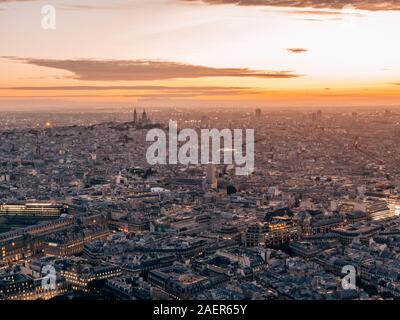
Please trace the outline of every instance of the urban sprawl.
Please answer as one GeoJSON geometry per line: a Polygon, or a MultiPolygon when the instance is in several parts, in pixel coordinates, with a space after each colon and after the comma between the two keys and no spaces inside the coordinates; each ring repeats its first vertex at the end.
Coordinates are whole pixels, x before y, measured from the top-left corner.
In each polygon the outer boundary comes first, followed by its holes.
{"type": "Polygon", "coordinates": [[[73,299],[145,300],[151,299],[252,300],[310,299],[314,300],[395,299],[400,297],[400,110],[322,110],[222,109],[147,108],[135,107],[116,113],[75,112],[41,113],[4,112],[1,120],[0,143],[0,300],[73,299]],[[177,121],[178,129],[254,129],[254,171],[247,175],[235,175],[235,165],[215,164],[148,164],[146,133],[157,127],[167,132],[169,120],[177,121]],[[356,287],[343,287],[344,266],[355,267],[356,287]]]}

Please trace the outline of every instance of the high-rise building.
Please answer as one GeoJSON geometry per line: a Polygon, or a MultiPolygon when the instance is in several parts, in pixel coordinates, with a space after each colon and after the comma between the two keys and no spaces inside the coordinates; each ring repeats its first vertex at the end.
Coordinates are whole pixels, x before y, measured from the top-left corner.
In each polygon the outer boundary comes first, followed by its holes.
{"type": "Polygon", "coordinates": [[[318,110],[316,114],[316,119],[318,122],[322,120],[322,111],[320,110],[318,110]]]}
{"type": "Polygon", "coordinates": [[[260,118],[262,114],[262,113],[261,109],[257,108],[259,109],[256,109],[255,113],[255,117],[258,118],[260,118]]]}
{"type": "Polygon", "coordinates": [[[142,117],[141,122],[144,126],[145,125],[147,124],[149,119],[148,118],[146,111],[144,110],[142,114],[142,117]]]}
{"type": "Polygon", "coordinates": [[[136,125],[138,118],[137,112],[135,107],[133,114],[133,121],[136,125]]]}
{"type": "Polygon", "coordinates": [[[314,111],[311,115],[311,118],[312,122],[316,122],[317,120],[317,115],[314,111]]]}
{"type": "Polygon", "coordinates": [[[218,185],[217,183],[216,170],[216,165],[213,163],[209,163],[207,167],[206,180],[206,184],[212,189],[216,189],[218,185]]]}

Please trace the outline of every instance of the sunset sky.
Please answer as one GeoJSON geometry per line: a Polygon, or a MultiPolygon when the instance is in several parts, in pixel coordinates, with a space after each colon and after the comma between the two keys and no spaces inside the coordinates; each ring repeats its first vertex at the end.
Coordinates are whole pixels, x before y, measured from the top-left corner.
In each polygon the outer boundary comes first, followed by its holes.
{"type": "Polygon", "coordinates": [[[318,105],[335,106],[382,106],[399,105],[400,91],[400,0],[387,1],[369,0],[365,1],[273,0],[87,0],[79,1],[63,0],[0,0],[0,106],[27,105],[34,107],[50,101],[52,105],[79,104],[95,104],[106,106],[148,103],[159,106],[165,105],[212,106],[217,104],[296,106],[318,105]],[[56,30],[44,30],[41,25],[42,6],[51,4],[56,8],[56,30]]]}

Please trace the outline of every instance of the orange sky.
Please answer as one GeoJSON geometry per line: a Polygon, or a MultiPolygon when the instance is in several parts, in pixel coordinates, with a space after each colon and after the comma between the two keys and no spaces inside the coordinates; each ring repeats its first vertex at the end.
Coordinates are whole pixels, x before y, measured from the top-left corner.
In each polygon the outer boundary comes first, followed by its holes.
{"type": "Polygon", "coordinates": [[[88,102],[101,105],[153,103],[157,105],[170,105],[186,103],[190,105],[210,105],[220,102],[234,101],[243,105],[351,105],[397,105],[400,97],[400,44],[396,37],[400,26],[400,11],[396,1],[387,1],[383,7],[374,0],[364,1],[362,7],[359,1],[343,8],[334,1],[269,1],[270,6],[265,6],[266,1],[260,0],[256,6],[253,1],[225,0],[226,4],[213,5],[212,1],[170,0],[136,0],[102,1],[86,0],[77,5],[75,1],[5,1],[0,0],[0,41],[2,45],[0,55],[0,105],[12,105],[13,101],[27,101],[33,108],[47,99],[53,103],[71,101],[84,104],[88,102]],[[44,30],[41,26],[41,7],[51,3],[56,9],[56,30],[44,30]]]}

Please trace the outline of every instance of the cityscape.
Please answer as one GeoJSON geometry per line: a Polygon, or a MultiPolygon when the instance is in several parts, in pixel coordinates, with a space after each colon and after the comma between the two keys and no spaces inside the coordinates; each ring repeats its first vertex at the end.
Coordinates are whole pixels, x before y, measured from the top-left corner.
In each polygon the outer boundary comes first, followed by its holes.
{"type": "MultiPolygon", "coordinates": [[[[46,2],[40,0],[0,1],[0,41],[8,44],[0,50],[0,301],[42,300],[161,301],[396,300],[400,299],[400,137],[399,44],[391,39],[400,22],[398,1],[349,1],[213,1],[209,0],[83,1],[80,5],[57,0],[46,2]]],[[[228,312],[246,315],[246,306],[238,304],[228,312]]],[[[229,311],[222,304],[215,314],[229,311]]]]}
{"type": "MultiPolygon", "coordinates": [[[[54,126],[48,116],[42,119],[43,127],[9,129],[1,133],[1,243],[1,299],[53,299],[57,298],[124,299],[268,300],[273,299],[382,299],[399,297],[400,201],[398,154],[400,112],[395,110],[346,112],[243,110],[192,112],[176,109],[166,109],[162,112],[131,109],[131,118],[90,124],[54,126]],[[250,175],[238,176],[230,165],[147,165],[145,153],[149,143],[144,140],[149,127],[166,127],[173,114],[179,127],[206,128],[255,127],[255,171],[250,175]],[[357,283],[351,288],[343,288],[344,266],[354,266],[357,283]],[[51,268],[54,279],[42,270],[51,268]],[[43,287],[43,279],[48,280],[48,286],[43,287]]],[[[120,118],[130,117],[127,111],[120,118]]],[[[70,114],[63,117],[69,122],[70,114]]],[[[89,121],[95,122],[96,114],[89,121]]]]}

